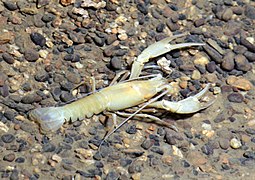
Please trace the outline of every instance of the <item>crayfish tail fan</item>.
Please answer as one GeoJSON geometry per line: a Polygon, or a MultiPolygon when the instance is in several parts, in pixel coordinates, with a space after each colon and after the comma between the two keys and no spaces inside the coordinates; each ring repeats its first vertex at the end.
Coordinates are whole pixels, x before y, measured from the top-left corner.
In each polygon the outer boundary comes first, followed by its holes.
{"type": "Polygon", "coordinates": [[[45,131],[55,131],[57,130],[64,124],[65,120],[65,119],[62,107],[48,107],[44,108],[40,108],[32,110],[29,114],[30,119],[39,123],[42,130],[45,131]]]}

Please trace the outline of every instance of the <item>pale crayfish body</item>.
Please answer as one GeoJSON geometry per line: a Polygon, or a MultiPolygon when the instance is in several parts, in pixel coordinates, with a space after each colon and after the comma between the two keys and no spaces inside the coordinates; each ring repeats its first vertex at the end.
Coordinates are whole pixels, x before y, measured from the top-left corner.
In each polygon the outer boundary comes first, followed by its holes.
{"type": "MultiPolygon", "coordinates": [[[[30,119],[37,121],[44,131],[53,131],[58,129],[67,121],[73,122],[79,119],[80,120],[86,117],[90,117],[94,114],[100,113],[106,110],[109,111],[114,111],[121,110],[147,102],[156,95],[161,92],[168,92],[171,94],[173,87],[168,82],[168,80],[159,75],[148,80],[135,80],[140,74],[143,68],[145,62],[149,61],[150,58],[156,57],[172,50],[186,47],[204,45],[201,43],[185,43],[172,45],[168,43],[173,39],[183,36],[184,34],[166,38],[147,47],[133,63],[129,82],[121,82],[115,85],[110,86],[79,100],[61,107],[53,107],[39,108],[31,111],[29,115],[30,119]]],[[[177,102],[172,102],[164,100],[149,103],[145,106],[164,109],[173,112],[183,114],[193,113],[210,106],[212,102],[203,103],[202,97],[207,91],[210,85],[207,85],[201,92],[194,96],[192,96],[177,102]]]]}

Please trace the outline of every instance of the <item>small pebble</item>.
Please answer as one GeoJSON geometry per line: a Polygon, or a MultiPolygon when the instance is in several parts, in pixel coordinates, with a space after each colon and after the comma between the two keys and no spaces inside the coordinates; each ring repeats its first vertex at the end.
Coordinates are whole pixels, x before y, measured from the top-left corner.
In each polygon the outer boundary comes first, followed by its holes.
{"type": "Polygon", "coordinates": [[[3,1],[4,5],[8,10],[13,11],[17,10],[18,8],[17,4],[15,2],[9,1],[4,1],[4,3],[3,1]]]}
{"type": "Polygon", "coordinates": [[[145,149],[146,150],[147,150],[151,147],[153,146],[154,142],[154,141],[150,139],[146,139],[142,144],[141,147],[145,149]]]}
{"type": "Polygon", "coordinates": [[[224,138],[220,138],[219,143],[219,144],[222,149],[227,150],[230,146],[229,141],[228,140],[224,138]]]}
{"type": "Polygon", "coordinates": [[[42,47],[46,44],[46,40],[44,36],[39,33],[35,32],[30,34],[31,39],[34,43],[34,44],[38,45],[42,47]]]}
{"type": "Polygon", "coordinates": [[[207,163],[207,161],[208,161],[206,157],[204,157],[204,155],[200,152],[196,151],[192,151],[188,153],[187,158],[188,162],[195,166],[199,166],[207,163]]]}
{"type": "Polygon", "coordinates": [[[234,92],[234,93],[229,94],[227,97],[230,102],[240,103],[244,101],[244,99],[243,95],[242,95],[239,93],[234,92]]]}
{"type": "Polygon", "coordinates": [[[255,53],[255,45],[248,41],[246,38],[242,37],[240,39],[240,43],[244,46],[250,51],[254,53],[255,53]]]}
{"type": "Polygon", "coordinates": [[[223,57],[223,61],[221,65],[223,69],[229,71],[233,70],[235,66],[234,59],[234,54],[233,52],[229,52],[223,57]]]}
{"type": "Polygon", "coordinates": [[[233,15],[233,12],[231,8],[228,8],[223,12],[222,16],[222,20],[227,21],[231,19],[233,15]]]}
{"type": "Polygon", "coordinates": [[[205,19],[203,18],[199,18],[201,19],[197,19],[194,23],[195,26],[198,27],[199,27],[205,24],[205,19]]]}
{"type": "Polygon", "coordinates": [[[233,149],[237,149],[241,147],[242,145],[240,141],[238,139],[234,138],[230,140],[230,145],[233,149]]]}
{"type": "Polygon", "coordinates": [[[55,145],[48,143],[46,144],[44,144],[42,148],[43,150],[43,152],[51,152],[55,151],[56,148],[55,145]]]}
{"type": "Polygon", "coordinates": [[[3,158],[4,161],[12,162],[15,158],[15,154],[13,153],[9,153],[11,154],[4,155],[3,158]]]}
{"type": "Polygon", "coordinates": [[[254,53],[247,51],[244,53],[244,55],[248,60],[250,62],[255,62],[255,53],[254,53]]]}
{"type": "Polygon", "coordinates": [[[30,62],[34,62],[39,59],[39,53],[36,51],[32,49],[29,49],[25,51],[24,56],[26,60],[30,62]]]}
{"type": "Polygon", "coordinates": [[[24,163],[25,162],[25,158],[21,157],[19,157],[14,161],[17,163],[24,163]]]}
{"type": "Polygon", "coordinates": [[[201,79],[201,75],[199,71],[198,70],[194,70],[191,77],[193,80],[197,80],[201,79]]]}
{"type": "Polygon", "coordinates": [[[184,157],[181,151],[177,146],[173,145],[172,144],[173,151],[173,155],[180,157],[178,158],[183,158],[184,157]]]}
{"type": "Polygon", "coordinates": [[[126,131],[128,134],[134,134],[138,131],[137,130],[135,125],[132,125],[128,127],[126,131]]]}
{"type": "Polygon", "coordinates": [[[213,61],[209,62],[206,66],[206,68],[209,73],[213,73],[216,69],[216,63],[213,61]]]}
{"type": "Polygon", "coordinates": [[[236,65],[236,69],[242,71],[246,72],[250,70],[251,70],[252,66],[251,68],[251,64],[249,64],[249,62],[244,55],[239,54],[235,56],[234,60],[236,65]]]}
{"type": "Polygon", "coordinates": [[[206,52],[211,58],[211,59],[217,63],[222,63],[223,59],[221,55],[214,49],[211,47],[207,45],[203,46],[203,47],[206,52]]]}
{"type": "Polygon", "coordinates": [[[243,90],[248,91],[253,87],[252,83],[248,80],[240,76],[239,77],[233,76],[229,76],[226,81],[227,83],[228,84],[238,89],[239,89],[243,90]]]}
{"type": "Polygon", "coordinates": [[[60,96],[61,101],[65,102],[69,102],[75,99],[74,98],[74,97],[71,93],[67,92],[63,92],[60,96]]]}
{"type": "Polygon", "coordinates": [[[204,154],[208,155],[212,155],[214,153],[214,149],[213,148],[210,144],[205,144],[207,145],[203,145],[201,149],[204,154]]]}
{"type": "Polygon", "coordinates": [[[45,71],[41,71],[37,72],[37,74],[35,76],[35,80],[39,82],[45,82],[49,80],[49,74],[45,71]]]}
{"type": "Polygon", "coordinates": [[[8,53],[4,53],[3,52],[2,57],[8,64],[13,64],[15,62],[13,57],[8,53]]]}
{"type": "Polygon", "coordinates": [[[1,136],[1,140],[5,143],[10,143],[14,141],[15,137],[14,135],[10,134],[5,134],[1,136]]]}
{"type": "Polygon", "coordinates": [[[118,57],[114,56],[110,61],[110,63],[111,67],[115,70],[119,70],[122,69],[122,63],[120,59],[118,57]]]}
{"type": "Polygon", "coordinates": [[[245,8],[244,14],[249,18],[253,20],[255,19],[255,8],[253,6],[247,5],[245,8]]]}

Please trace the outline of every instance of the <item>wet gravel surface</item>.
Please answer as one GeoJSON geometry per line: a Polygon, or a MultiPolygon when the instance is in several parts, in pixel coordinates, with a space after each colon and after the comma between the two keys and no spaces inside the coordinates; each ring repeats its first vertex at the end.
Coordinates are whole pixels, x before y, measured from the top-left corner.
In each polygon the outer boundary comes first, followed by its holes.
{"type": "MultiPolygon", "coordinates": [[[[108,0],[62,0],[58,1],[40,0],[33,1],[1,0],[0,5],[0,168],[0,179],[61,179],[65,180],[80,179],[194,179],[254,179],[255,159],[255,71],[255,46],[254,39],[255,1],[227,0],[222,1],[184,0],[177,1],[165,0],[126,1],[108,0]],[[154,68],[146,68],[142,74],[160,73],[172,79],[172,84],[178,88],[178,93],[171,100],[182,99],[199,92],[207,83],[211,83],[210,93],[216,96],[215,102],[207,109],[191,115],[178,115],[163,111],[156,112],[154,115],[167,122],[172,123],[178,128],[179,133],[158,124],[141,121],[130,121],[113,134],[97,151],[99,144],[106,133],[113,125],[113,119],[106,111],[90,118],[65,125],[54,133],[42,133],[37,124],[28,118],[28,112],[39,107],[59,106],[84,96],[92,90],[91,77],[95,77],[96,89],[106,88],[119,71],[130,70],[133,60],[149,45],[170,35],[189,32],[189,35],[176,40],[176,43],[187,42],[205,42],[205,46],[172,51],[162,56],[171,63],[166,69],[154,68]],[[166,71],[170,68],[171,72],[166,71]]],[[[146,64],[156,68],[158,57],[146,64]]],[[[117,120],[119,124],[124,118],[118,116],[117,120]]]]}

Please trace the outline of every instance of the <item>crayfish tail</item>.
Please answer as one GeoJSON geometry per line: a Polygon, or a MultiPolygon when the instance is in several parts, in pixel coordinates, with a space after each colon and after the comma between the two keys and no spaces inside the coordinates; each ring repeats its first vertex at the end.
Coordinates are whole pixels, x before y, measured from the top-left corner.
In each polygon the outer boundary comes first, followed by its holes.
{"type": "Polygon", "coordinates": [[[55,131],[57,130],[64,124],[65,120],[64,114],[62,109],[60,108],[62,107],[47,107],[45,108],[39,108],[32,110],[29,114],[29,118],[32,120],[37,122],[40,126],[43,131],[55,131]]]}

